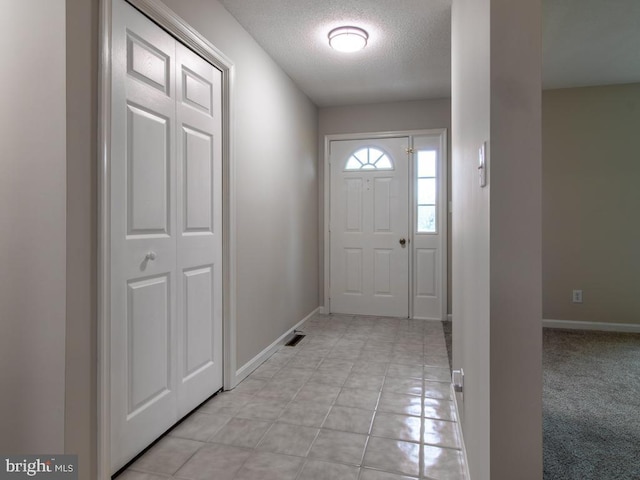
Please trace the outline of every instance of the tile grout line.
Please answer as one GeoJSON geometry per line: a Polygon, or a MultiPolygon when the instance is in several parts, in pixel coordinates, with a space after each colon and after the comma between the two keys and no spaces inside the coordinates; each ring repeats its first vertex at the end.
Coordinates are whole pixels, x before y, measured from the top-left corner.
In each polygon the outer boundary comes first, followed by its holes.
{"type": "Polygon", "coordinates": [[[382,390],[386,381],[389,365],[387,364],[382,385],[380,388],[374,409],[374,413],[371,420],[369,431],[366,438],[361,461],[360,470],[358,477],[360,478],[362,476],[362,472],[365,467],[365,459],[370,440],[373,435],[373,426],[378,414],[378,409],[380,402],[382,394],[382,390]]]}

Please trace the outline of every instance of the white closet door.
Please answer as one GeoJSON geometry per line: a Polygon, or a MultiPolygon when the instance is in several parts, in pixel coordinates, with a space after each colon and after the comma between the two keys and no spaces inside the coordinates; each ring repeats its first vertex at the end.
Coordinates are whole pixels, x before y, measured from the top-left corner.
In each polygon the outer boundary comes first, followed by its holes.
{"type": "Polygon", "coordinates": [[[222,253],[221,158],[222,154],[221,135],[221,72],[178,42],[176,46],[177,140],[177,302],[180,325],[178,332],[178,410],[180,417],[189,412],[222,386],[222,253]]]}
{"type": "Polygon", "coordinates": [[[111,466],[114,473],[161,435],[187,413],[222,387],[221,154],[221,76],[219,71],[188,50],[124,1],[114,0],[113,6],[112,56],[111,186],[111,272],[111,466]]]}

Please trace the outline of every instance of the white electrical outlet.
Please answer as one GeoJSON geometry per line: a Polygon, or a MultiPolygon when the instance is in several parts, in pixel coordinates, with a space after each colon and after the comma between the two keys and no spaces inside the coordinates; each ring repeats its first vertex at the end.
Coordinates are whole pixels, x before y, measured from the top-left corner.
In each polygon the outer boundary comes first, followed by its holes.
{"type": "Polygon", "coordinates": [[[579,304],[583,303],[583,291],[581,290],[573,290],[572,297],[572,303],[576,303],[579,304]]]}
{"type": "Polygon", "coordinates": [[[454,390],[459,393],[463,393],[464,391],[464,372],[462,368],[458,370],[453,370],[452,375],[452,382],[454,386],[454,390]]]}

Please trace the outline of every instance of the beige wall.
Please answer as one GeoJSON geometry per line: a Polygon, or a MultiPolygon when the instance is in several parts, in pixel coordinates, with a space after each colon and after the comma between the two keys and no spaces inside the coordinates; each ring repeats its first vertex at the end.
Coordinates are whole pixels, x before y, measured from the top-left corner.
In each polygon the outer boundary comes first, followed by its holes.
{"type": "MultiPolygon", "coordinates": [[[[318,125],[319,169],[320,202],[319,207],[319,231],[320,235],[319,258],[320,273],[319,290],[320,303],[324,303],[324,162],[325,158],[324,146],[325,136],[331,134],[367,133],[411,130],[422,130],[440,128],[447,128],[448,138],[448,144],[451,145],[451,99],[436,99],[421,101],[401,102],[320,108],[318,125]]],[[[449,216],[448,261],[448,313],[451,309],[451,221],[449,216]]],[[[449,155],[448,164],[450,166],[451,149],[448,148],[449,155]]],[[[449,167],[448,177],[450,182],[451,175],[449,167]]],[[[447,195],[451,198],[451,187],[447,195]]]]}
{"type": "Polygon", "coordinates": [[[216,0],[165,0],[166,4],[228,57],[236,65],[235,100],[235,156],[237,213],[237,367],[240,368],[318,306],[317,147],[317,109],[253,39],[216,0]]]}
{"type": "Polygon", "coordinates": [[[640,156],[640,84],[552,90],[543,92],[543,315],[546,319],[640,324],[640,291],[638,287],[640,228],[638,217],[640,210],[640,156]],[[584,304],[572,304],[571,297],[572,289],[583,289],[584,304]]]}
{"type": "Polygon", "coordinates": [[[516,2],[509,0],[453,0],[452,30],[453,233],[453,312],[454,368],[465,369],[465,390],[462,408],[465,439],[472,480],[512,480],[516,471],[518,480],[538,480],[542,477],[541,386],[541,210],[540,1],[516,2]],[[479,188],[477,169],[478,148],[485,139],[489,141],[488,187],[479,188]]]}
{"type": "Polygon", "coordinates": [[[0,57],[2,61],[0,80],[0,238],[0,449],[3,454],[42,453],[59,453],[64,451],[65,376],[65,301],[66,223],[65,68],[65,0],[0,0],[0,10],[5,20],[0,31],[0,57]]]}
{"type": "Polygon", "coordinates": [[[97,162],[96,154],[98,49],[98,0],[66,0],[66,44],[67,66],[66,70],[67,112],[67,271],[66,297],[67,301],[66,356],[65,435],[65,452],[79,455],[79,479],[91,479],[95,477],[97,434],[96,422],[97,402],[96,394],[97,320],[97,162]]]}

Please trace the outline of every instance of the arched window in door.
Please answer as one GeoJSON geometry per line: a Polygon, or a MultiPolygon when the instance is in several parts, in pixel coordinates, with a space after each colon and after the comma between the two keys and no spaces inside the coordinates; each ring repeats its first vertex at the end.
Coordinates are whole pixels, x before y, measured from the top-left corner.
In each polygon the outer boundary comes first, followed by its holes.
{"type": "Polygon", "coordinates": [[[379,149],[372,147],[366,147],[358,150],[349,157],[346,163],[345,170],[347,171],[360,170],[394,170],[393,164],[389,156],[384,152],[379,149]]]}

